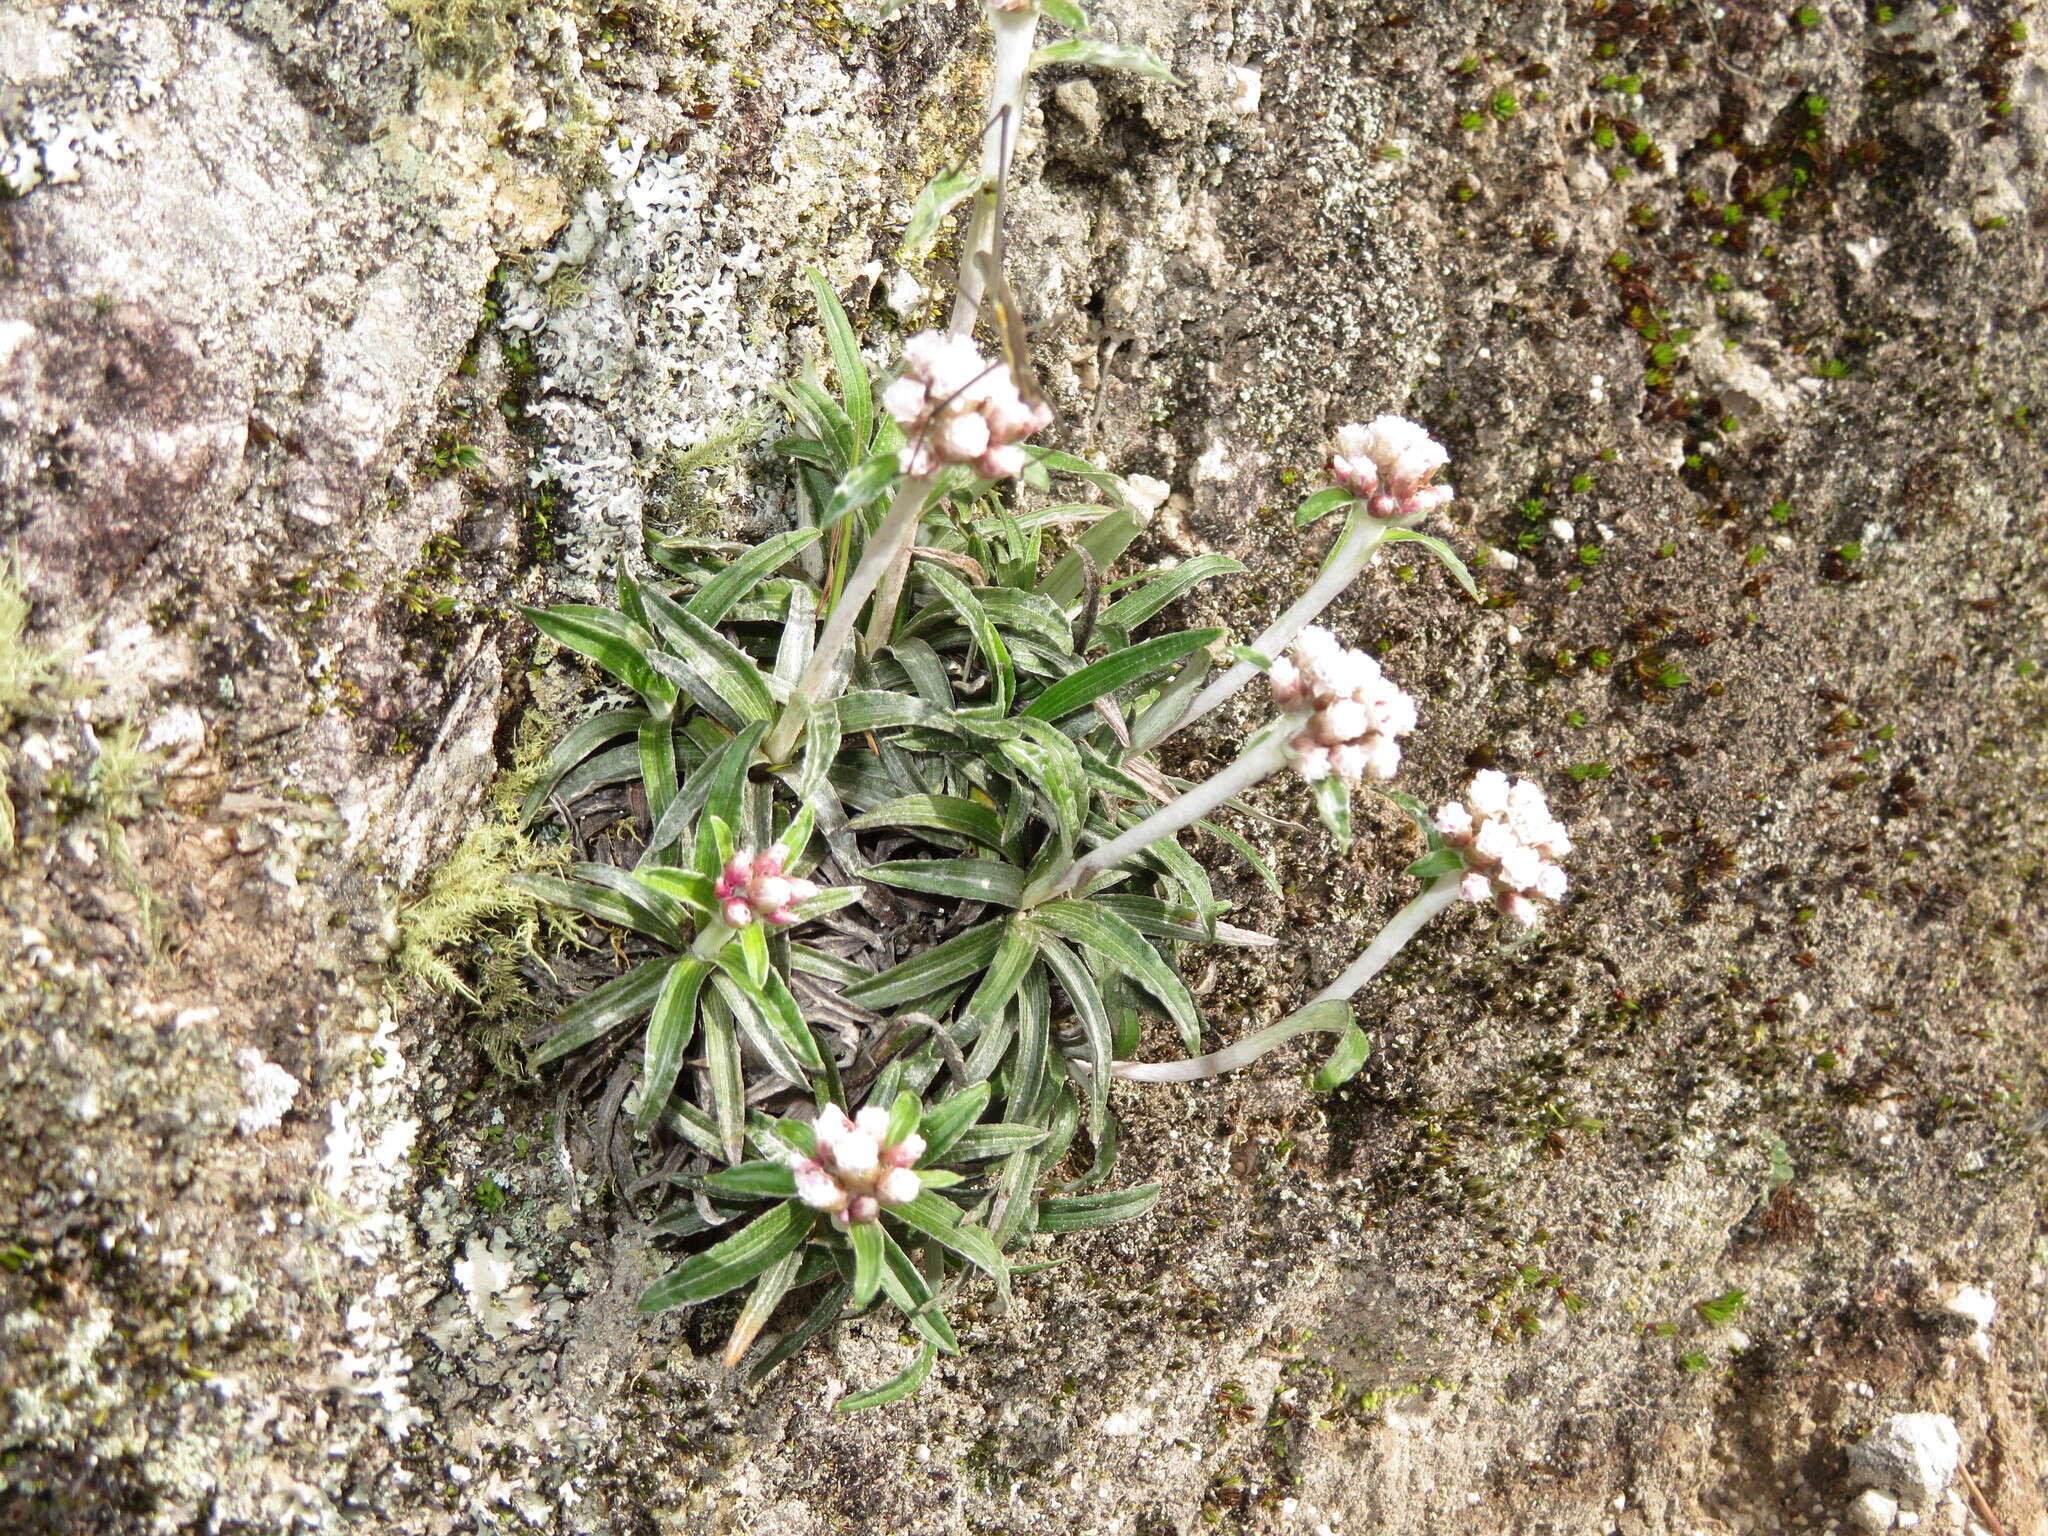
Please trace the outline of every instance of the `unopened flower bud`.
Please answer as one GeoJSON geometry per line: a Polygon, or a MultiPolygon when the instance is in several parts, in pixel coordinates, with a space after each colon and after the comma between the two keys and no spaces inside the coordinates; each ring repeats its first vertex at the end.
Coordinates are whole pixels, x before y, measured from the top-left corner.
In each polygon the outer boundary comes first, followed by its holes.
{"type": "Polygon", "coordinates": [[[922,1189],[918,1174],[909,1168],[895,1168],[886,1173],[878,1187],[878,1195],[882,1204],[891,1206],[909,1204],[917,1199],[922,1189]]]}
{"type": "Polygon", "coordinates": [[[937,444],[940,455],[955,462],[964,462],[978,458],[989,448],[990,432],[988,422],[978,413],[968,412],[947,418],[937,430],[937,444]]]}
{"type": "Polygon", "coordinates": [[[817,1210],[836,1211],[844,1208],[848,1198],[845,1191],[831,1174],[816,1159],[800,1158],[791,1163],[798,1198],[806,1205],[817,1210]]]}
{"type": "Polygon", "coordinates": [[[921,1134],[913,1131],[897,1142],[882,1149],[882,1161],[890,1167],[900,1169],[911,1167],[924,1153],[927,1143],[921,1134]]]}
{"type": "Polygon", "coordinates": [[[874,1135],[863,1130],[857,1130],[840,1139],[833,1150],[832,1159],[835,1170],[845,1174],[858,1175],[870,1173],[878,1166],[879,1150],[877,1139],[874,1135]]]}
{"type": "Polygon", "coordinates": [[[875,1138],[878,1144],[885,1134],[891,1117],[888,1109],[872,1105],[859,1110],[854,1117],[854,1124],[857,1129],[875,1138]]]}
{"type": "Polygon", "coordinates": [[[1369,424],[1347,424],[1336,431],[1329,470],[1336,483],[1364,503],[1371,514],[1382,519],[1409,519],[1437,509],[1450,499],[1449,488],[1433,485],[1433,478],[1448,460],[1447,451],[1420,426],[1396,415],[1381,415],[1369,424]]]}
{"type": "Polygon", "coordinates": [[[753,907],[746,899],[736,897],[726,902],[723,908],[723,916],[726,923],[735,928],[745,928],[753,919],[755,915],[753,907]]]}
{"type": "Polygon", "coordinates": [[[907,429],[919,420],[926,412],[929,399],[927,387],[916,379],[906,376],[890,383],[883,391],[882,404],[885,411],[901,426],[907,429]]]}

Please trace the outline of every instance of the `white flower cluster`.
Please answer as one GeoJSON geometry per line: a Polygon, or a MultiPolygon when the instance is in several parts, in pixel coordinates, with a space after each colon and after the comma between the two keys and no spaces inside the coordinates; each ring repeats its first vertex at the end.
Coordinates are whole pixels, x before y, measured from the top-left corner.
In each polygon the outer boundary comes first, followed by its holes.
{"type": "Polygon", "coordinates": [[[893,1144],[884,1142],[890,1116],[888,1110],[870,1105],[851,1118],[837,1105],[824,1105],[813,1124],[815,1157],[792,1156],[790,1163],[799,1199],[812,1208],[829,1212],[841,1230],[856,1222],[873,1222],[884,1207],[908,1204],[918,1197],[922,1186],[913,1166],[925,1149],[925,1139],[914,1131],[893,1144]]]}
{"type": "Polygon", "coordinates": [[[1274,701],[1282,710],[1311,710],[1303,730],[1291,740],[1295,766],[1309,783],[1335,776],[1354,786],[1369,774],[1383,780],[1393,778],[1401,759],[1396,737],[1414,731],[1418,717],[1413,699],[1385,676],[1374,658],[1360,650],[1345,647],[1325,628],[1310,625],[1301,632],[1288,656],[1277,659],[1267,674],[1274,701]]]}
{"type": "Polygon", "coordinates": [[[1412,518],[1440,508],[1454,497],[1452,487],[1433,483],[1435,474],[1448,462],[1448,451],[1418,424],[1391,414],[1377,417],[1370,424],[1349,424],[1338,429],[1329,468],[1334,480],[1364,502],[1372,515],[1387,520],[1412,518]]]}
{"type": "Polygon", "coordinates": [[[1532,926],[1537,914],[1531,898],[1560,901],[1568,885],[1564,870],[1555,862],[1569,854],[1572,846],[1567,830],[1551,813],[1540,786],[1527,778],[1513,781],[1495,770],[1478,771],[1467,788],[1465,802],[1449,801],[1436,812],[1435,825],[1448,842],[1462,850],[1469,866],[1459,889],[1464,899],[1475,902],[1493,901],[1504,914],[1532,926]]]}
{"type": "Polygon", "coordinates": [[[944,465],[970,464],[981,477],[994,480],[1016,475],[1027,461],[1020,442],[1052,421],[1048,404],[1024,401],[1007,366],[987,360],[970,338],[930,330],[914,335],[904,346],[904,374],[885,388],[881,403],[905,433],[904,472],[916,477],[928,476],[944,465]]]}

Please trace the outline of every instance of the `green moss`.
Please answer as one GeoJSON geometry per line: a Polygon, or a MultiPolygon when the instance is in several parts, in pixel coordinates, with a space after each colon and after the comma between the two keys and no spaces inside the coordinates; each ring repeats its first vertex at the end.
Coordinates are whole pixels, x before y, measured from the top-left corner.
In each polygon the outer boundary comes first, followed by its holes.
{"type": "MultiPolygon", "coordinates": [[[[575,934],[574,919],[518,887],[513,876],[556,869],[568,860],[570,849],[540,845],[527,838],[518,821],[519,801],[537,774],[547,743],[559,734],[558,724],[535,712],[522,726],[513,769],[494,785],[488,812],[430,877],[425,892],[402,909],[393,957],[400,972],[438,992],[466,999],[486,1024],[496,1025],[528,996],[519,965],[538,956],[544,935],[566,940],[575,934]]],[[[518,1056],[501,1030],[487,1034],[484,1043],[498,1069],[517,1076],[518,1056]]]]}

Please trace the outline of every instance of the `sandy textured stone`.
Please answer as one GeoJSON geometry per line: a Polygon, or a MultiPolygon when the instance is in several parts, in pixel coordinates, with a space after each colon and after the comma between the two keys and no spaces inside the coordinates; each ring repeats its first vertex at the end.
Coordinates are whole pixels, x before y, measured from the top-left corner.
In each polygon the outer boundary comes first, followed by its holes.
{"type": "MultiPolygon", "coordinates": [[[[973,137],[983,61],[970,7],[928,3],[884,29],[862,8],[467,0],[12,2],[1,10],[0,331],[0,526],[28,569],[38,635],[97,687],[82,704],[47,691],[1,715],[21,848],[0,879],[0,1525],[17,1531],[696,1531],[1774,1531],[1848,1504],[1845,1449],[1895,1412],[1943,1413],[2008,1530],[2041,1522],[2040,893],[2043,787],[2042,172],[2048,105],[2040,39],[2010,10],[1630,6],[1106,3],[1102,30],[1159,49],[1188,86],[1053,71],[1022,142],[1011,257],[1066,446],[1172,487],[1136,560],[1223,549],[1251,567],[1186,614],[1251,632],[1312,573],[1329,533],[1290,529],[1332,427],[1394,408],[1439,431],[1461,496],[1442,523],[1488,594],[1476,607],[1434,566],[1383,558],[1332,617],[1426,703],[1403,782],[1438,797],[1483,763],[1540,776],[1577,839],[1573,901],[1534,945],[1506,954],[1469,911],[1443,922],[1363,1004],[1375,1058],[1343,1094],[1317,1100],[1287,1057],[1196,1089],[1120,1090],[1125,1178],[1167,1182],[1155,1216],[1059,1244],[1008,1316],[972,1290],[957,1317],[966,1353],[886,1419],[823,1411],[908,1358],[886,1322],[855,1323],[748,1395],[714,1367],[721,1316],[641,1319],[631,1302],[668,1260],[568,1128],[573,1171],[555,1157],[555,1088],[495,1076],[470,1025],[382,971],[397,902],[473,818],[529,687],[514,602],[591,593],[649,526],[754,535],[779,523],[785,489],[752,461],[682,475],[674,457],[763,404],[762,385],[821,353],[802,273],[820,264],[883,359],[921,314],[890,259],[911,197],[973,137]],[[155,736],[166,770],[138,816],[91,798],[95,754],[125,723],[155,736]],[[1966,1282],[2001,1299],[1987,1359],[1945,1350],[1940,1300],[1966,1282]],[[299,1085],[279,1121],[243,1136],[245,1053],[299,1085]],[[1697,1310],[1740,1289],[1739,1335],[1697,1310]]],[[[1414,840],[1398,816],[1368,810],[1351,860],[1288,826],[1242,822],[1283,876],[1278,900],[1210,848],[1235,921],[1287,936],[1279,956],[1195,968],[1219,1035],[1268,1022],[1341,966],[1398,900],[1414,840]]],[[[1177,771],[1220,765],[1252,718],[1242,705],[1176,751],[1177,771]]],[[[1312,826],[1298,790],[1275,783],[1261,808],[1312,826]]]]}

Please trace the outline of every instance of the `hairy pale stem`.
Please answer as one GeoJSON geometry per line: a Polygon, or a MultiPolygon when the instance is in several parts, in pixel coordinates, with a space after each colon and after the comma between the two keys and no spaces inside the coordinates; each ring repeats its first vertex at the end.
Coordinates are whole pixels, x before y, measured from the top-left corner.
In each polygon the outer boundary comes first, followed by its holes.
{"type": "MultiPolygon", "coordinates": [[[[1252,642],[1250,647],[1270,659],[1276,657],[1350,585],[1369,562],[1391,524],[1377,518],[1359,517],[1348,527],[1319,577],[1288,609],[1252,642]]],[[[1240,660],[1201,692],[1167,734],[1191,724],[1222,705],[1259,673],[1259,667],[1240,660]]]]}
{"type": "Polygon", "coordinates": [[[1458,900],[1462,869],[1438,878],[1390,919],[1380,933],[1350,966],[1310,1001],[1347,1001],[1372,980],[1427,923],[1458,900]]]}
{"type": "Polygon", "coordinates": [[[834,693],[843,674],[858,615],[901,552],[907,552],[915,538],[918,521],[933,483],[933,477],[913,477],[900,484],[889,510],[864,549],[862,558],[842,589],[807,664],[762,750],[770,763],[786,760],[810,712],[834,693]]]}
{"type": "Polygon", "coordinates": [[[1158,841],[1172,837],[1289,765],[1291,757],[1289,742],[1307,717],[1304,711],[1281,716],[1252,740],[1229,767],[1193,788],[1121,834],[1076,861],[1043,892],[1027,894],[1027,904],[1055,899],[1085,884],[1088,879],[1158,841]]]}
{"type": "Polygon", "coordinates": [[[983,186],[974,199],[967,239],[961,250],[956,294],[949,327],[955,335],[972,335],[985,285],[978,258],[993,253],[998,232],[1002,184],[1024,122],[1025,88],[1035,43],[1038,14],[1036,5],[1014,13],[989,8],[987,15],[994,37],[994,63],[982,153],[983,186]]]}
{"type": "MultiPolygon", "coordinates": [[[[1341,1032],[1345,1024],[1303,1025],[1296,1014],[1219,1050],[1187,1060],[1159,1063],[1115,1062],[1110,1069],[1114,1078],[1151,1083],[1186,1083],[1211,1079],[1249,1065],[1276,1046],[1305,1032],[1341,1032]]],[[[1400,951],[1432,918],[1456,901],[1460,876],[1455,874],[1438,879],[1397,913],[1353,965],[1307,1004],[1348,1001],[1400,951]]]]}

